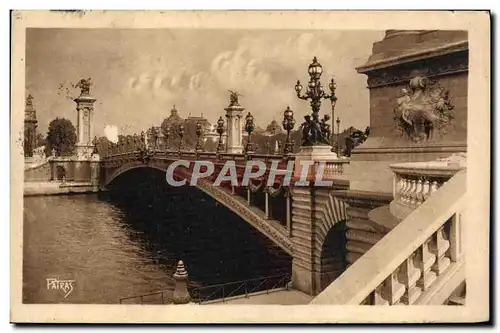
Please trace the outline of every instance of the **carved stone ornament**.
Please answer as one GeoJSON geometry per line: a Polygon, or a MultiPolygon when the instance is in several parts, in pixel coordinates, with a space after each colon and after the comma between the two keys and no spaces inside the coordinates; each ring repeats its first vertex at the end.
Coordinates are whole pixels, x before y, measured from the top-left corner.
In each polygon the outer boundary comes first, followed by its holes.
{"type": "Polygon", "coordinates": [[[427,78],[423,77],[415,77],[410,80],[407,88],[401,90],[401,94],[397,99],[397,105],[394,109],[394,118],[396,125],[402,136],[405,135],[414,142],[430,139],[436,129],[442,135],[446,134],[445,129],[453,118],[451,111],[454,107],[451,103],[448,92],[435,81],[431,81],[427,78]]]}

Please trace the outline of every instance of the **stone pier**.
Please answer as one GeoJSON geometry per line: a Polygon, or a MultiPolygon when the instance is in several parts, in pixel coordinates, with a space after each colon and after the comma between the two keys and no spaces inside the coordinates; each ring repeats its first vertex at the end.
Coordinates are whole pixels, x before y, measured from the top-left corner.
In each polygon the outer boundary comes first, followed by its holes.
{"type": "Polygon", "coordinates": [[[90,95],[90,87],[91,83],[89,78],[88,80],[81,79],[77,86],[82,90],[80,96],[74,99],[74,100],[77,105],[76,109],[77,111],[77,142],[75,146],[76,154],[78,156],[88,158],[91,156],[93,147],[92,142],[94,136],[93,121],[94,103],[96,99],[90,95]]]}
{"type": "Polygon", "coordinates": [[[230,105],[225,109],[226,113],[227,127],[227,152],[230,153],[239,154],[243,152],[242,135],[242,126],[241,119],[243,114],[244,108],[239,104],[238,99],[239,94],[231,92],[230,105]]]}

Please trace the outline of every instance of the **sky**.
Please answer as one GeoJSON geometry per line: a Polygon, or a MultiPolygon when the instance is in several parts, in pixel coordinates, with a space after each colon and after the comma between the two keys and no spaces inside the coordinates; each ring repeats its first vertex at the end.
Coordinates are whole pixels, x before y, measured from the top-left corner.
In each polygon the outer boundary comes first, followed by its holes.
{"type": "MultiPolygon", "coordinates": [[[[197,29],[39,29],[31,28],[27,30],[26,51],[26,93],[32,95],[39,123],[39,131],[45,133],[51,120],[57,117],[64,117],[76,124],[76,105],[71,98],[77,96],[78,91],[70,86],[82,78],[92,78],[91,95],[97,99],[94,110],[94,129],[96,135],[104,135],[105,125],[117,126],[120,134],[137,133],[154,125],[159,126],[175,104],[181,117],[204,115],[212,124],[225,113],[224,108],[228,106],[229,89],[241,93],[240,104],[255,117],[256,126],[264,127],[274,119],[280,122],[287,105],[294,109],[297,126],[303,121],[303,116],[310,112],[309,102],[297,99],[293,86],[299,78],[305,88],[308,80],[307,68],[315,55],[324,68],[322,82],[326,89],[331,76],[336,79],[338,100],[335,110],[341,121],[341,129],[351,126],[363,128],[369,124],[369,91],[366,87],[366,76],[356,72],[355,67],[363,65],[369,59],[373,43],[383,38],[384,31],[294,30],[219,30],[197,29]]],[[[329,101],[324,99],[320,114],[332,112],[329,101]]]]}

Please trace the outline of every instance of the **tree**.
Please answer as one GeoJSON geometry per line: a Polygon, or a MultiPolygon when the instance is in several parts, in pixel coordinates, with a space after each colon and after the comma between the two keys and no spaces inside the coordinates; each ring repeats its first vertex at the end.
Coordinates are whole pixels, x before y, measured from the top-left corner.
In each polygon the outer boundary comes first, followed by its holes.
{"type": "Polygon", "coordinates": [[[215,141],[211,139],[207,139],[204,144],[203,146],[203,150],[206,152],[215,152],[217,148],[218,144],[218,140],[215,141]]]}
{"type": "Polygon", "coordinates": [[[110,150],[111,141],[110,141],[106,138],[108,137],[102,136],[97,139],[97,143],[96,143],[98,154],[101,156],[105,156],[109,154],[110,153],[109,148],[110,150]]]}
{"type": "Polygon", "coordinates": [[[46,151],[47,155],[50,155],[53,148],[58,156],[65,155],[70,155],[73,153],[76,142],[77,141],[76,130],[70,120],[63,118],[56,118],[50,122],[46,141],[46,151]]]}
{"type": "Polygon", "coordinates": [[[41,133],[37,133],[36,139],[36,143],[35,148],[37,148],[46,145],[46,138],[41,133]]]}

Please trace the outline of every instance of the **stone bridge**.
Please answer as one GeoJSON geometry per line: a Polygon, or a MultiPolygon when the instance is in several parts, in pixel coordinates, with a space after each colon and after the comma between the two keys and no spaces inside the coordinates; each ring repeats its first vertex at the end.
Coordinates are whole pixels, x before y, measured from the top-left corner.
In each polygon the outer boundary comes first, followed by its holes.
{"type": "MultiPolygon", "coordinates": [[[[102,188],[112,188],[114,180],[121,175],[136,168],[153,168],[167,173],[170,166],[174,161],[183,160],[190,162],[199,161],[208,161],[214,163],[215,169],[211,176],[198,179],[196,187],[235,213],[281,248],[293,258],[292,279],[295,288],[311,294],[316,294],[325,287],[346,268],[345,247],[345,227],[343,223],[346,219],[346,204],[335,193],[348,189],[348,183],[338,179],[345,161],[328,162],[325,168],[323,180],[333,180],[333,185],[327,188],[294,185],[299,177],[294,171],[289,186],[285,186],[283,173],[276,175],[272,184],[268,183],[270,167],[280,170],[286,170],[289,162],[296,158],[292,155],[281,155],[214,153],[138,149],[133,151],[114,153],[101,158],[99,181],[102,188]],[[241,186],[246,163],[248,160],[261,161],[268,167],[262,176],[250,179],[248,186],[241,186]],[[213,184],[226,161],[234,161],[237,173],[238,186],[233,186],[230,181],[223,181],[218,187],[213,184]]],[[[194,163],[190,163],[189,167],[177,166],[173,171],[173,178],[177,180],[186,179],[188,185],[192,175],[194,163]]]]}

